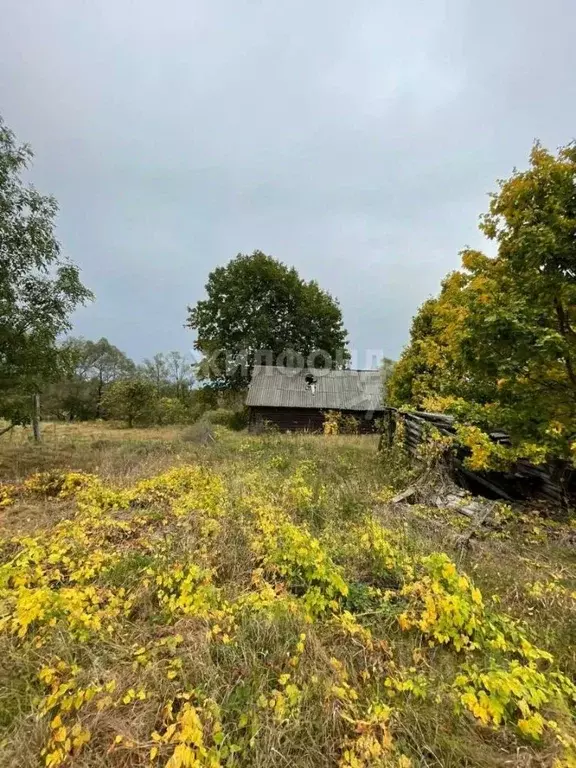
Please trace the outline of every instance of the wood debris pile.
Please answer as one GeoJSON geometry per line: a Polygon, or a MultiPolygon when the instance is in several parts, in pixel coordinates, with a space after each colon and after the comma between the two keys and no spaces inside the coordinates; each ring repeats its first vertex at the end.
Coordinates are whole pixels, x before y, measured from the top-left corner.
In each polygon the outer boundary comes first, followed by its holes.
{"type": "MultiPolygon", "coordinates": [[[[566,462],[558,461],[537,466],[524,459],[518,460],[508,472],[487,471],[479,472],[470,470],[464,463],[469,451],[463,446],[456,446],[447,459],[447,469],[459,486],[474,494],[479,494],[491,499],[502,499],[508,501],[519,501],[529,499],[541,499],[560,507],[570,507],[576,497],[576,470],[566,462]]],[[[419,448],[426,440],[431,426],[436,428],[441,435],[456,436],[455,417],[439,413],[402,411],[389,407],[386,411],[386,429],[382,435],[381,444],[385,441],[391,446],[399,423],[403,423],[405,448],[414,457],[418,457],[419,448]]],[[[503,445],[510,445],[510,437],[500,430],[489,434],[492,441],[503,445]]]]}

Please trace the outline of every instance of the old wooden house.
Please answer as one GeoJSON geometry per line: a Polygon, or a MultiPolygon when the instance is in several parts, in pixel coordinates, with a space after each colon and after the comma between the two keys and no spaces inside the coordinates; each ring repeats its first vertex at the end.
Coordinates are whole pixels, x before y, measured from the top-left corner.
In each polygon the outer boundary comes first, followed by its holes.
{"type": "Polygon", "coordinates": [[[359,432],[370,432],[376,429],[375,421],[382,417],[384,408],[382,400],[382,376],[379,370],[343,370],[286,368],[277,366],[256,366],[253,371],[246,402],[249,410],[249,429],[254,430],[260,429],[266,423],[272,424],[282,431],[295,430],[322,431],[326,412],[335,411],[357,418],[359,432]]]}

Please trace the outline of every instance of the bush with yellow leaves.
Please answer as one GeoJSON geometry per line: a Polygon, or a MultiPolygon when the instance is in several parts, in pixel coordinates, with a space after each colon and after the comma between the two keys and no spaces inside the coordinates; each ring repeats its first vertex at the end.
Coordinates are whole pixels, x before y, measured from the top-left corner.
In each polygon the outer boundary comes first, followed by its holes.
{"type": "Polygon", "coordinates": [[[400,627],[404,630],[416,627],[428,638],[430,644],[452,644],[456,650],[477,648],[475,636],[484,619],[484,607],[481,593],[465,575],[459,574],[454,564],[445,553],[436,553],[421,559],[421,576],[403,587],[401,594],[409,600],[409,608],[399,616],[400,627]]]}
{"type": "MultiPolygon", "coordinates": [[[[503,665],[499,665],[493,660],[486,669],[481,669],[476,663],[463,666],[463,672],[456,677],[454,684],[459,693],[460,703],[485,725],[490,725],[496,728],[506,721],[515,723],[520,733],[529,739],[540,740],[546,728],[554,733],[558,733],[558,724],[553,720],[546,717],[542,710],[554,700],[561,701],[566,700],[576,703],[576,686],[564,676],[558,674],[546,675],[537,668],[534,662],[523,663],[517,660],[512,660],[503,665]]],[[[571,737],[559,736],[568,748],[576,748],[576,742],[571,737]]]]}

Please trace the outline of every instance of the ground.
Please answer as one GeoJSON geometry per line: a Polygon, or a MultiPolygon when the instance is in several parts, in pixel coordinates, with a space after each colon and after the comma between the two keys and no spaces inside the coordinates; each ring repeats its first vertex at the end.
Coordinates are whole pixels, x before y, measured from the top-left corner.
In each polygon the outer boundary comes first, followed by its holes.
{"type": "Polygon", "coordinates": [[[574,524],[545,517],[541,510],[498,508],[496,524],[469,540],[469,520],[458,512],[390,503],[393,495],[414,480],[415,471],[398,448],[378,455],[375,437],[264,434],[256,436],[216,428],[213,437],[195,428],[123,430],[101,425],[45,425],[43,443],[36,447],[22,430],[3,437],[0,446],[0,716],[0,765],[5,766],[351,766],[575,766],[574,717],[576,696],[576,569],[574,524]]]}

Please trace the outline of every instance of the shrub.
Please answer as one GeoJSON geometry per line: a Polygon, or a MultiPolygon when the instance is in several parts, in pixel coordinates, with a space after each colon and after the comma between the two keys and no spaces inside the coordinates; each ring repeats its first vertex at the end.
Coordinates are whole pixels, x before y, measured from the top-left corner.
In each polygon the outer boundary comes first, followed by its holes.
{"type": "Polygon", "coordinates": [[[246,409],[238,410],[234,410],[222,408],[219,408],[205,412],[204,417],[210,424],[224,426],[235,431],[239,431],[246,428],[248,419],[246,409]]]}
{"type": "Polygon", "coordinates": [[[325,435],[346,434],[358,434],[359,430],[359,424],[357,418],[350,414],[344,414],[339,411],[326,411],[324,418],[323,430],[325,435]]]}
{"type": "Polygon", "coordinates": [[[181,424],[191,422],[191,415],[184,403],[176,398],[167,397],[163,397],[158,400],[155,409],[155,422],[160,425],[171,424],[181,424]]]}

